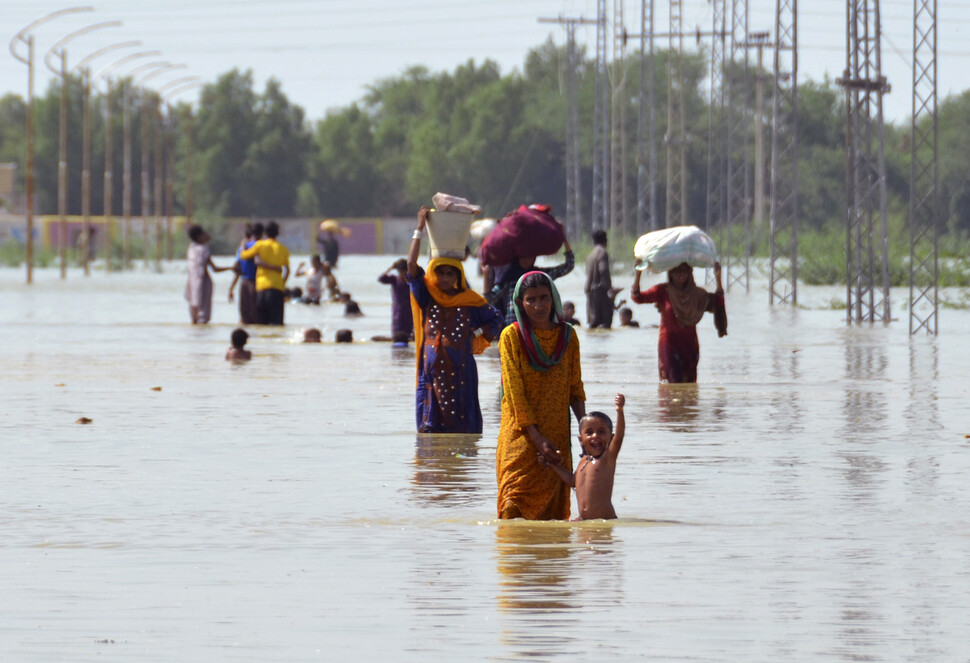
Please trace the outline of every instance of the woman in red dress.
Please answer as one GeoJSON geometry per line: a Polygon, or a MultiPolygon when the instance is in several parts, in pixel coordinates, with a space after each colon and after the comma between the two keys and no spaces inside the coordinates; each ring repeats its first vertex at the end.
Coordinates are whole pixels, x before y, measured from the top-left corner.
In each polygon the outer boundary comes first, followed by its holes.
{"type": "Polygon", "coordinates": [[[693,278],[693,269],[686,262],[668,271],[668,281],[654,286],[645,291],[640,290],[641,271],[636,271],[630,298],[637,303],[654,303],[661,315],[658,350],[660,381],[670,383],[696,383],[699,348],[696,326],[705,312],[713,312],[719,337],[727,334],[727,326],[720,263],[715,263],[716,292],[712,294],[696,285],[693,278]]]}

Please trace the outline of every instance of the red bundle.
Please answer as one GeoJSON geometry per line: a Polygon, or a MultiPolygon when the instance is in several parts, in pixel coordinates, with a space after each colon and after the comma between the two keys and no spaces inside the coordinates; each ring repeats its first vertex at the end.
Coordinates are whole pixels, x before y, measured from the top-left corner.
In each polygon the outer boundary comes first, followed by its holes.
{"type": "Polygon", "coordinates": [[[556,254],[565,242],[565,229],[550,213],[551,207],[544,205],[523,205],[518,209],[508,214],[499,221],[496,226],[484,239],[479,255],[483,264],[495,266],[511,263],[518,257],[531,257],[556,254]]]}

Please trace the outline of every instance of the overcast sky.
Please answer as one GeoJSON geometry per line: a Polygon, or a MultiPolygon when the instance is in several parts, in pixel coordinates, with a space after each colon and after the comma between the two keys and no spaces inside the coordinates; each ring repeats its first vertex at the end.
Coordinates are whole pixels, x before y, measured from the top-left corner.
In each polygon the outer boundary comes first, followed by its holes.
{"type": "MultiPolygon", "coordinates": [[[[18,31],[35,20],[63,8],[91,6],[94,10],[64,15],[35,28],[35,90],[42,95],[53,75],[43,63],[45,53],[61,38],[89,25],[119,19],[124,25],[100,29],[72,40],[66,47],[69,66],[105,46],[139,39],[143,46],[111,51],[92,61],[95,74],[126,55],[156,49],[163,54],[134,60],[115,71],[121,75],[144,63],[163,61],[178,66],[145,80],[145,85],[156,89],[185,76],[197,76],[207,84],[233,68],[252,70],[258,92],[270,76],[280,80],[287,98],[304,108],[309,119],[321,119],[329,108],[345,106],[363,97],[367,84],[400,74],[408,66],[422,64],[434,71],[448,71],[470,59],[497,61],[505,73],[521,68],[527,51],[551,36],[559,45],[565,42],[565,29],[537,21],[541,17],[595,18],[596,0],[93,0],[87,5],[54,0],[0,0],[0,36],[7,45],[18,31]]],[[[845,66],[845,0],[802,0],[799,22],[800,79],[838,78],[845,66]]],[[[912,0],[882,0],[883,70],[893,88],[885,100],[886,119],[902,123],[911,113],[912,0]]],[[[940,1],[938,90],[941,98],[970,88],[970,0],[940,1]]],[[[27,69],[6,50],[0,56],[0,94],[12,92],[26,97],[27,69]]],[[[683,0],[684,28],[711,30],[711,12],[708,0],[683,0]]],[[[750,0],[749,31],[774,31],[774,0],[750,0]]],[[[641,2],[626,0],[623,19],[630,33],[639,33],[641,2]]],[[[595,54],[595,27],[577,27],[577,40],[595,54]]],[[[667,2],[656,0],[656,32],[667,32],[667,2]]],[[[176,94],[174,99],[191,102],[197,98],[198,88],[176,94]]],[[[692,38],[684,42],[694,49],[692,38]]]]}

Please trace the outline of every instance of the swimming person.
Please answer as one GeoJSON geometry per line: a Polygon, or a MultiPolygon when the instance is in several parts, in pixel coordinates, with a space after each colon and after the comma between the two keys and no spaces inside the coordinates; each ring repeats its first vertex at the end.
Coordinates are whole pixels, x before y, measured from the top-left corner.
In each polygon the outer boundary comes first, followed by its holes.
{"type": "Polygon", "coordinates": [[[417,263],[421,242],[430,209],[423,205],[418,212],[418,223],[413,235],[407,261],[407,279],[410,287],[417,360],[416,421],[418,433],[481,433],[483,425],[478,393],[478,374],[474,355],[483,352],[498,334],[502,318],[501,314],[468,286],[461,261],[451,258],[436,257],[429,262],[427,274],[417,263]]]}
{"type": "MultiPolygon", "coordinates": [[[[693,268],[685,262],[667,272],[668,282],[656,285],[645,291],[640,291],[641,270],[636,270],[630,298],[637,303],[654,303],[661,314],[661,320],[658,344],[658,362],[660,381],[664,383],[693,383],[697,381],[697,367],[699,359],[699,345],[696,326],[705,312],[714,312],[719,336],[725,335],[727,322],[724,310],[724,293],[721,281],[721,263],[715,263],[716,292],[712,294],[695,284],[693,277],[693,268]]],[[[638,258],[635,265],[642,263],[638,258]]]]}
{"type": "Polygon", "coordinates": [[[612,495],[617,457],[623,442],[625,427],[624,409],[625,398],[621,393],[615,396],[616,412],[616,429],[608,416],[601,412],[589,412],[579,422],[579,439],[582,449],[582,455],[575,473],[569,472],[562,463],[552,465],[542,454],[537,455],[539,462],[553,469],[566,485],[575,487],[580,520],[601,519],[615,519],[616,515],[612,502],[612,495]]]}
{"type": "Polygon", "coordinates": [[[564,321],[559,294],[550,276],[543,272],[533,271],[522,276],[516,285],[513,300],[516,321],[502,331],[500,342],[502,382],[501,423],[497,446],[496,469],[498,488],[497,511],[500,519],[565,520],[570,516],[570,489],[553,470],[540,464],[537,454],[542,454],[550,465],[563,465],[571,474],[572,464],[570,449],[570,409],[579,421],[585,414],[585,393],[581,374],[579,341],[573,327],[564,321]]]}
{"type": "Polygon", "coordinates": [[[236,328],[231,334],[231,346],[228,348],[225,359],[229,361],[239,362],[251,360],[251,352],[245,349],[245,345],[248,339],[248,334],[243,328],[236,328]]]}

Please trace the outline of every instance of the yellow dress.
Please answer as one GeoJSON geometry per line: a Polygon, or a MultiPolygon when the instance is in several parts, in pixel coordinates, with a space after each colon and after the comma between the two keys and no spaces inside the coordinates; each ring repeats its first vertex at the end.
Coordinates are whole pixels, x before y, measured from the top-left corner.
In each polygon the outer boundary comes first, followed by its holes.
{"type": "MultiPolygon", "coordinates": [[[[552,469],[542,466],[537,459],[537,451],[523,428],[532,424],[559,449],[566,467],[572,469],[570,424],[572,415],[569,402],[586,399],[581,375],[579,342],[576,333],[572,335],[561,361],[544,372],[534,370],[530,364],[515,325],[510,325],[502,331],[500,343],[503,395],[501,406],[501,426],[497,445],[498,515],[501,519],[520,518],[535,520],[569,519],[570,513],[570,489],[552,469]]],[[[558,328],[549,330],[534,329],[538,343],[547,355],[552,355],[561,332],[558,328]]]]}

